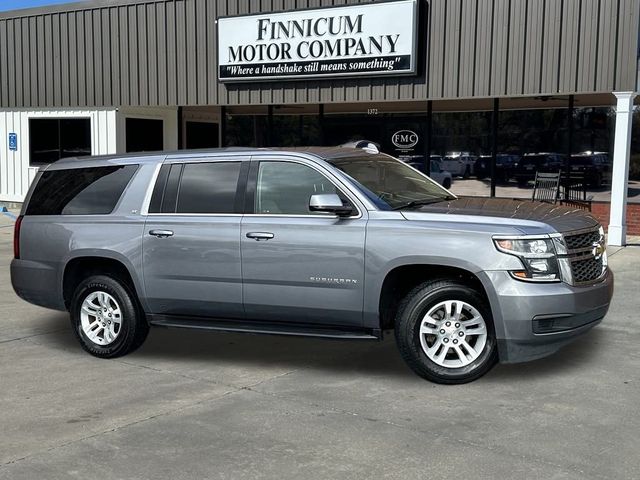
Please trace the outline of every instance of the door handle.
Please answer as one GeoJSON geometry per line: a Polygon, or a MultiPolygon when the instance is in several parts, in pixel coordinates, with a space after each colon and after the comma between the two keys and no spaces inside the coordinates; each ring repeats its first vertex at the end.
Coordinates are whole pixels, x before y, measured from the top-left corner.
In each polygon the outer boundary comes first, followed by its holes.
{"type": "Polygon", "coordinates": [[[251,239],[255,239],[256,241],[267,240],[274,238],[274,234],[273,233],[265,232],[250,232],[246,234],[246,237],[251,239]]]}
{"type": "Polygon", "coordinates": [[[165,238],[170,237],[174,235],[174,232],[170,230],[152,230],[148,232],[150,233],[149,234],[158,238],[165,238]]]}

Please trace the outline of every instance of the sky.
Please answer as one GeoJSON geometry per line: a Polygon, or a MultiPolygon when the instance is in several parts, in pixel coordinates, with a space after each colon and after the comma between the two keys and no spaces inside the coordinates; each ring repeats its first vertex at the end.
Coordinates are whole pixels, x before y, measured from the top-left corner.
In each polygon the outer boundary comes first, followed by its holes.
{"type": "Polygon", "coordinates": [[[27,8],[36,7],[44,5],[48,5],[66,3],[70,3],[78,0],[0,0],[0,11],[6,11],[10,10],[27,8]]]}

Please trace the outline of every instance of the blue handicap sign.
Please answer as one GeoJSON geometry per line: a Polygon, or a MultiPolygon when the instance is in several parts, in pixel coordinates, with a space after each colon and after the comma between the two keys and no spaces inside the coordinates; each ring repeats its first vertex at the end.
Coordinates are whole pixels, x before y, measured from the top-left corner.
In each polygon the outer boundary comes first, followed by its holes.
{"type": "Polygon", "coordinates": [[[13,151],[17,151],[18,147],[18,138],[16,133],[9,133],[8,137],[9,149],[9,150],[13,151]]]}

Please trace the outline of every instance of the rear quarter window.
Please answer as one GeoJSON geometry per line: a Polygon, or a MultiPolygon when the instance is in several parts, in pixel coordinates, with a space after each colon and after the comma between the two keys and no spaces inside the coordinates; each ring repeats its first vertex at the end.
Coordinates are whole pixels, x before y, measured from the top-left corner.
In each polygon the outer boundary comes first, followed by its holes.
{"type": "Polygon", "coordinates": [[[35,188],[26,211],[26,215],[85,215],[108,214],[112,212],[129,182],[138,168],[138,165],[124,165],[122,166],[110,166],[48,171],[44,172],[35,188]]]}

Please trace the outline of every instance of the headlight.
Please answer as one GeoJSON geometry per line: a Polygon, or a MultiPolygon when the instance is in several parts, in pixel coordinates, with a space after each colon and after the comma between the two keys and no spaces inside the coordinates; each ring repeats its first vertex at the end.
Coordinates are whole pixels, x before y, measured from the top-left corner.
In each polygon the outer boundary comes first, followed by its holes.
{"type": "Polygon", "coordinates": [[[534,239],[495,239],[495,242],[499,250],[505,251],[506,253],[528,255],[541,255],[549,253],[555,253],[551,239],[544,239],[536,238],[534,239]]]}
{"type": "Polygon", "coordinates": [[[505,253],[519,257],[523,265],[524,269],[509,272],[512,276],[518,279],[528,281],[547,282],[560,281],[560,276],[556,254],[553,242],[551,238],[534,237],[534,238],[495,238],[494,241],[497,249],[505,253]]]}

